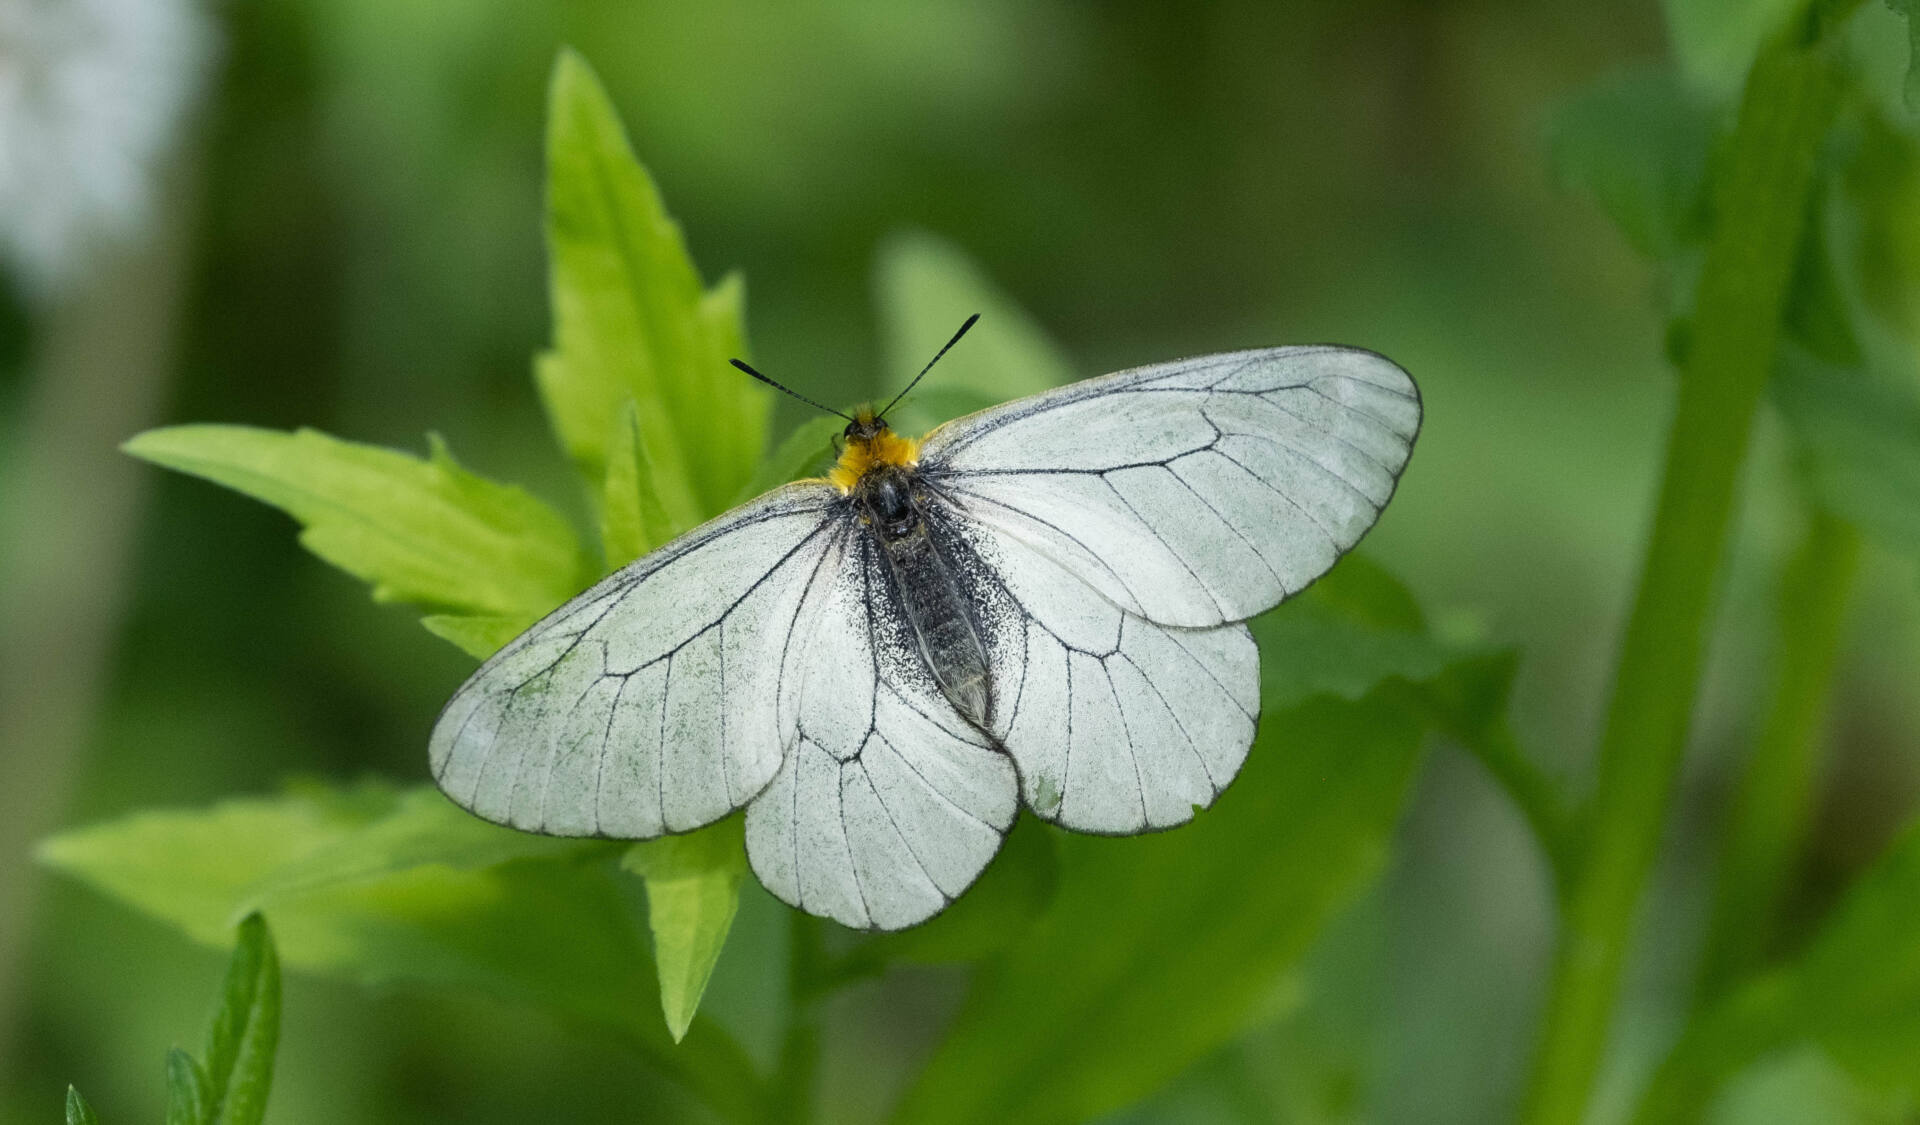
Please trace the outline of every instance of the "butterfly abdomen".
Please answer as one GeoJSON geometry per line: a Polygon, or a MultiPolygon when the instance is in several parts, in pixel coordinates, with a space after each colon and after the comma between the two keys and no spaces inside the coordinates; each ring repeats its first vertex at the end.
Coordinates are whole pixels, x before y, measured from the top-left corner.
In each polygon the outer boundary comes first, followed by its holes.
{"type": "Polygon", "coordinates": [[[863,523],[887,561],[887,570],[898,596],[895,602],[908,621],[924,664],[942,693],[966,720],[985,731],[990,713],[988,656],[965,594],[915,496],[914,475],[907,469],[887,466],[862,479],[858,496],[864,511],[863,523]]]}

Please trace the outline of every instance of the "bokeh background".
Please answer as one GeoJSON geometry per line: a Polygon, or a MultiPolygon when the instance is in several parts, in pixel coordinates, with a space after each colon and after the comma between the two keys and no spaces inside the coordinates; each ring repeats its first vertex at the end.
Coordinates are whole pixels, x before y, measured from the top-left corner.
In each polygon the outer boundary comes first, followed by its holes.
{"type": "MultiPolygon", "coordinates": [[[[223,958],[29,862],[31,842],[58,827],[276,788],[290,776],[425,778],[428,726],[470,663],[298,547],[290,521],[253,501],[136,463],[115,450],[132,432],[174,420],[305,426],[416,450],[437,429],[480,471],[577,504],[532,395],[528,358],[548,337],[540,210],[544,81],[559,46],[578,46],[605,80],[707,276],[742,270],[759,365],[830,401],[854,401],[904,377],[874,330],[874,264],[898,239],[933,234],[965,249],[1091,373],[1184,354],[1287,342],[1357,343],[1392,355],[1421,381],[1428,422],[1401,493],[1368,545],[1449,629],[1521,646],[1514,722],[1556,773],[1582,786],[1650,505],[1671,387],[1659,277],[1588,202],[1555,188],[1546,143],[1553,108],[1597,77],[1677,51],[1704,87],[1733,80],[1719,46],[1746,4],[1386,0],[1170,4],[1065,2],[368,0],[0,0],[0,907],[0,1123],[52,1121],[70,1080],[111,1120],[159,1119],[164,1047],[198,1040],[223,958]]],[[[1124,1120],[1484,1122],[1511,1105],[1528,1056],[1552,930],[1546,874],[1516,815],[1467,756],[1440,744],[1426,762],[1385,878],[1327,932],[1305,975],[1306,1014],[1251,1036],[1124,1120]]],[[[293,975],[273,1121],[698,1121],[698,1111],[623,1055],[520,1009],[423,991],[376,993],[293,975]]],[[[1682,800],[1652,898],[1608,1086],[1619,1103],[1680,1016],[1717,808],[1764,691],[1771,600],[1801,517],[1777,421],[1761,420],[1682,800]]],[[[1920,614],[1911,564],[1869,549],[1849,620],[1813,848],[1795,894],[1817,904],[1873,857],[1920,795],[1920,614]]],[[[827,1036],[829,1121],[881,1109],[958,994],[952,976],[921,970],[861,986],[834,1007],[827,1036]]],[[[1845,1088],[1815,1055],[1770,1061],[1733,1093],[1758,1119],[1819,1120],[1845,1088]]],[[[1904,27],[1873,4],[1857,46],[1879,82],[1898,84],[1904,27]]],[[[757,1002],[729,952],[715,994],[738,1011],[757,1002]]],[[[774,908],[750,899],[735,940],[749,950],[774,908]]]]}

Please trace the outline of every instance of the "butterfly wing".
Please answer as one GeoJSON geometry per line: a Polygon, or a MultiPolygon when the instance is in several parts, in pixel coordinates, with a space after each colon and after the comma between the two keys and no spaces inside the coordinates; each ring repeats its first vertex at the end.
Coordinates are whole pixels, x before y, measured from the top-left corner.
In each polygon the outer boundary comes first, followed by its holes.
{"type": "Polygon", "coordinates": [[[792,905],[861,929],[896,929],[917,923],[939,911],[974,880],[997,851],[1018,810],[1018,785],[1014,767],[986,736],[966,723],[943,698],[920,660],[871,537],[850,528],[831,544],[799,610],[793,645],[781,657],[778,706],[783,728],[792,733],[783,764],[767,788],[748,808],[746,834],[751,866],[767,890],[792,905]]]}
{"type": "Polygon", "coordinates": [[[774,705],[781,663],[800,608],[847,516],[836,492],[822,482],[801,482],[776,490],[688,533],[604,579],[535,625],[483,664],[446,704],[430,739],[430,763],[439,786],[457,803],[487,820],[551,835],[647,838],[696,828],[720,818],[757,795],[778,771],[787,740],[774,705]]]}
{"type": "Polygon", "coordinates": [[[1201,627],[1245,620],[1297,592],[1323,573],[1371,527],[1394,491],[1421,423],[1421,403],[1413,381],[1394,363],[1369,351],[1334,347],[1290,347],[1215,355],[1119,372],[984,411],[936,429],[921,447],[921,473],[973,519],[1027,544],[1086,582],[1120,608],[1162,624],[1201,627]]]}

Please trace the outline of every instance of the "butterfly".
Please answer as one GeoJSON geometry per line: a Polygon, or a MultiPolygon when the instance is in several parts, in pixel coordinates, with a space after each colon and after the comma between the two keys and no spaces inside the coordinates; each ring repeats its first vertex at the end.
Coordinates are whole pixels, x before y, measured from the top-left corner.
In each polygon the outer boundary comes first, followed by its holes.
{"type": "Polygon", "coordinates": [[[575,597],[488,659],[448,701],[429,740],[432,773],[450,799],[486,820],[542,834],[643,839],[700,828],[744,806],[747,857],[760,882],[786,903],[859,929],[900,929],[930,918],[964,892],[996,853],[1021,807],[1068,830],[1121,836],[1185,824],[1231,783],[1252,745],[1259,709],[1258,651],[1244,621],[1301,591],[1357,543],[1392,497],[1422,423],[1421,397],[1409,375],[1385,357],[1358,348],[1309,346],[1229,352],[1126,370],[1002,404],[908,439],[869,408],[851,414],[831,473],[777,488],[661,546],[575,597]]]}

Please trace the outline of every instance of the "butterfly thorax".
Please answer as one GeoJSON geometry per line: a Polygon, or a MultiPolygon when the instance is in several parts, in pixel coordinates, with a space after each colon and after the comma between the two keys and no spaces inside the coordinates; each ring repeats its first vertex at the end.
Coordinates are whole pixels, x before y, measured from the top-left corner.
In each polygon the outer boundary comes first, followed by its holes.
{"type": "Polygon", "coordinates": [[[895,434],[883,419],[876,418],[869,407],[858,410],[843,432],[844,446],[837,462],[828,475],[829,481],[844,495],[852,495],[872,473],[885,468],[910,469],[918,463],[919,441],[895,434]]]}

